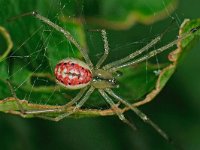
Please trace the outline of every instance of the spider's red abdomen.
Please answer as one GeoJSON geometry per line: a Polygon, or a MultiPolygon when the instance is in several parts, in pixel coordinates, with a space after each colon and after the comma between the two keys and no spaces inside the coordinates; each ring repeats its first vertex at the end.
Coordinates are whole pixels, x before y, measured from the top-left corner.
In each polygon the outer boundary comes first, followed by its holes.
{"type": "Polygon", "coordinates": [[[89,84],[92,78],[92,74],[91,71],[87,65],[83,62],[79,60],[75,59],[69,59],[71,58],[60,61],[56,66],[55,69],[55,75],[58,83],[63,86],[69,89],[78,89],[84,87],[89,84]]]}

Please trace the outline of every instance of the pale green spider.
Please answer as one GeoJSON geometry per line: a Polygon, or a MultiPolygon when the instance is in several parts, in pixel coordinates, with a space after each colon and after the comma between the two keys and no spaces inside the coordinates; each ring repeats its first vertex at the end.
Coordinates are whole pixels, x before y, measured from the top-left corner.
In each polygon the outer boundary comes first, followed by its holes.
{"type": "Polygon", "coordinates": [[[195,32],[200,29],[200,26],[193,28],[190,32],[186,33],[179,37],[175,40],[164,46],[149,52],[149,53],[139,58],[135,58],[154,46],[157,43],[162,39],[162,35],[158,36],[145,46],[139,50],[136,51],[127,56],[126,57],[103,66],[102,65],[105,60],[108,56],[109,50],[108,42],[105,30],[98,30],[101,32],[104,44],[104,53],[102,57],[98,61],[96,65],[94,66],[90,59],[86,50],[82,47],[79,44],[68,31],[64,30],[63,28],[52,22],[49,19],[42,16],[35,11],[20,15],[11,19],[15,19],[19,17],[26,16],[33,16],[38,19],[60,32],[72,43],[78,48],[84,58],[85,62],[79,60],[74,58],[67,58],[61,61],[56,65],[55,70],[55,74],[57,83],[66,88],[71,89],[81,89],[79,93],[68,103],[64,105],[58,109],[53,109],[37,110],[27,111],[22,109],[24,114],[33,114],[39,117],[44,113],[55,112],[65,112],[69,106],[75,105],[73,110],[67,113],[64,113],[54,118],[47,117],[43,117],[43,118],[55,121],[58,121],[72,114],[82,107],[96,88],[102,96],[110,106],[118,117],[121,120],[133,128],[136,127],[128,121],[120,110],[117,104],[113,102],[112,98],[114,98],[136,113],[143,121],[151,126],[165,139],[169,142],[172,143],[172,142],[168,135],[153,122],[142,112],[138,108],[134,107],[129,103],[119,96],[113,92],[112,88],[120,86],[116,84],[116,71],[122,68],[139,63],[148,59],[164,51],[177,44],[181,40],[186,38],[191,35],[195,32]]]}

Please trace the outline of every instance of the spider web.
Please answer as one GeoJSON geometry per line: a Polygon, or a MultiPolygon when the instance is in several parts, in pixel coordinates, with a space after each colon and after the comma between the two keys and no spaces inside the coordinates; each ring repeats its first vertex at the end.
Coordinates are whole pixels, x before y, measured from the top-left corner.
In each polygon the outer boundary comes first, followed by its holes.
{"type": "MultiPolygon", "coordinates": [[[[14,42],[16,43],[12,52],[5,61],[9,61],[7,73],[8,73],[8,78],[11,82],[18,98],[27,100],[31,103],[42,104],[60,105],[64,104],[75,96],[78,91],[71,91],[61,88],[55,83],[54,76],[54,66],[61,60],[68,57],[78,58],[82,58],[79,51],[59,33],[52,28],[31,16],[18,19],[13,22],[12,23],[16,29],[16,34],[23,32],[14,42]]],[[[48,18],[55,23],[70,31],[75,38],[84,46],[87,44],[90,50],[90,57],[93,63],[96,63],[103,53],[103,45],[100,34],[86,31],[86,36],[85,34],[83,25],[86,29],[95,28],[97,27],[92,26],[87,23],[84,17],[84,1],[72,1],[50,0],[52,1],[39,2],[36,4],[30,5],[27,11],[37,10],[42,15],[48,18]]],[[[157,35],[160,35],[169,26],[171,21],[175,18],[175,25],[171,27],[170,31],[167,32],[167,39],[164,38],[159,44],[151,49],[154,49],[161,46],[169,40],[173,39],[176,35],[175,30],[177,30],[180,24],[180,19],[176,13],[174,17],[170,16],[169,7],[164,10],[169,14],[169,18],[163,22],[164,25],[160,27],[160,24],[156,24],[148,26],[142,25],[136,25],[128,31],[108,31],[108,37],[110,49],[110,53],[108,58],[105,63],[106,64],[114,60],[116,60],[126,56],[132,52],[146,45],[153,38],[157,35]],[[121,35],[128,35],[125,37],[121,35]]],[[[166,62],[166,58],[163,62],[162,56],[164,59],[168,53],[168,52],[161,56],[157,56],[152,60],[147,60],[140,67],[136,67],[136,72],[134,76],[140,75],[140,73],[144,73],[139,83],[136,83],[137,89],[130,88],[132,85],[128,83],[131,77],[124,74],[123,78],[120,81],[120,88],[115,90],[128,99],[141,99],[141,93],[137,94],[137,91],[143,91],[143,93],[147,92],[153,87],[149,87],[155,80],[159,71],[166,62]],[[130,96],[130,91],[134,92],[134,96],[130,96]],[[142,82],[144,83],[140,86],[137,85],[142,82]],[[155,65],[148,65],[152,63],[155,65]]],[[[96,91],[89,100],[88,104],[90,108],[96,107],[101,109],[101,105],[105,103],[96,91]]],[[[14,14],[20,14],[20,11],[16,11],[14,14]]],[[[162,2],[164,6],[166,5],[164,0],[162,2]]],[[[145,5],[148,5],[147,0],[145,5]]]]}

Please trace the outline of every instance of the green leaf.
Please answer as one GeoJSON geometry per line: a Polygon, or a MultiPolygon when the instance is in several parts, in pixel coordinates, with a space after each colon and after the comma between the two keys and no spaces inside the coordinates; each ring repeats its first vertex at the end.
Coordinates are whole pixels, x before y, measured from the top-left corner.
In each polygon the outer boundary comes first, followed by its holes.
{"type": "MultiPolygon", "coordinates": [[[[135,106],[139,106],[144,104],[152,100],[161,90],[174,72],[182,57],[186,53],[190,50],[196,40],[199,38],[200,33],[199,31],[185,39],[179,41],[177,49],[173,50],[168,56],[170,62],[162,64],[160,64],[160,69],[158,74],[154,71],[158,71],[156,65],[151,63],[148,64],[144,63],[139,64],[135,67],[126,68],[122,70],[124,75],[119,81],[123,83],[128,83],[121,86],[118,90],[118,92],[122,92],[124,96],[129,97],[129,101],[135,106]],[[143,82],[147,79],[145,78],[148,77],[148,82],[143,82]],[[148,70],[144,69],[148,66],[148,70]],[[148,74],[148,76],[145,75],[148,74]]],[[[57,105],[59,104],[65,103],[66,99],[76,93],[77,91],[72,92],[68,93],[64,88],[62,92],[66,92],[65,96],[62,95],[60,91],[55,88],[54,87],[54,91],[46,85],[44,87],[43,83],[35,83],[35,88],[33,85],[25,88],[28,93],[31,92],[32,98],[35,99],[31,101],[29,96],[29,102],[25,99],[23,100],[17,99],[13,97],[9,98],[4,98],[0,103],[0,111],[20,115],[24,117],[43,117],[41,118],[49,117],[55,117],[68,111],[74,108],[70,107],[64,111],[56,113],[55,112],[42,114],[38,116],[31,114],[24,114],[20,112],[18,105],[20,103],[24,110],[36,110],[57,109],[61,107],[57,105]],[[52,97],[54,101],[49,102],[50,97],[52,97]],[[69,95],[67,96],[67,92],[69,95]],[[35,102],[35,104],[31,103],[35,102]]],[[[101,110],[97,109],[92,109],[89,107],[90,109],[85,108],[78,111],[71,116],[77,117],[94,116],[102,115],[100,116],[109,115],[113,115],[113,111],[110,109],[105,109],[101,110]]],[[[182,25],[179,31],[181,35],[200,25],[200,20],[191,20],[193,21],[186,20],[182,25]]],[[[98,107],[103,105],[103,98],[98,97],[97,93],[96,93],[90,97],[86,106],[91,105],[98,107]]],[[[32,73],[31,78],[49,78],[52,82],[50,87],[56,86],[53,81],[51,75],[46,74],[42,74],[32,73]]],[[[25,93],[23,88],[19,87],[17,94],[25,93]]],[[[1,84],[5,90],[6,85],[4,81],[1,84]]],[[[13,81],[20,80],[14,77],[13,81]]],[[[18,84],[24,81],[24,79],[18,83],[18,84]]],[[[29,81],[29,84],[31,84],[33,81],[29,81]]],[[[126,108],[123,109],[125,112],[126,108]]]]}
{"type": "MultiPolygon", "coordinates": [[[[91,53],[95,54],[94,56],[98,54],[98,49],[102,47],[103,43],[93,43],[90,39],[86,44],[86,37],[83,24],[77,18],[78,14],[76,14],[76,3],[72,1],[67,2],[61,1],[68,8],[62,10],[60,7],[60,3],[54,5],[50,12],[44,8],[50,7],[49,1],[31,1],[27,4],[25,0],[20,1],[6,1],[1,2],[2,5],[9,6],[9,9],[3,6],[0,11],[1,17],[0,24],[6,28],[13,41],[14,45],[12,52],[5,50],[6,54],[0,63],[1,76],[0,77],[0,91],[2,91],[0,95],[0,111],[20,115],[24,117],[34,117],[34,115],[20,113],[19,104],[21,104],[24,110],[39,110],[60,108],[60,105],[64,105],[76,95],[78,91],[70,91],[60,87],[55,83],[55,79],[53,74],[55,65],[61,60],[68,57],[82,58],[79,51],[70,43],[66,39],[63,35],[53,30],[49,27],[33,17],[20,18],[11,22],[4,21],[9,18],[31,10],[36,10],[40,13],[59,25],[70,31],[70,32],[79,43],[84,47],[89,47],[91,53]],[[9,87],[6,82],[6,79],[9,79],[16,93],[17,97],[12,97],[9,87]],[[16,4],[12,5],[12,2],[16,4]]],[[[142,63],[132,67],[124,69],[122,71],[124,75],[120,78],[119,77],[120,88],[114,90],[124,97],[128,101],[134,105],[138,106],[150,101],[159,93],[175,70],[181,57],[186,54],[193,44],[196,39],[192,36],[182,41],[183,47],[180,46],[170,54],[169,58],[171,62],[167,61],[159,64],[160,67],[158,71],[158,65],[153,63],[142,63]]],[[[116,14],[108,11],[112,5],[106,3],[112,3],[110,2],[104,1],[105,4],[101,4],[102,7],[108,7],[103,9],[106,14],[100,14],[104,20],[109,20],[113,21],[120,26],[120,22],[124,22],[124,19],[133,12],[137,12],[142,19],[147,21],[149,20],[156,21],[155,17],[152,19],[153,13],[157,12],[159,17],[160,12],[166,12],[166,6],[175,5],[174,1],[168,1],[165,5],[161,5],[155,1],[151,3],[145,1],[145,5],[143,5],[142,1],[138,1],[137,6],[129,5],[131,2],[125,1],[116,3],[115,7],[126,10],[127,11],[120,16],[109,16],[116,14]],[[150,5],[155,10],[153,11],[147,9],[150,5]],[[147,3],[148,7],[145,7],[147,3]]],[[[96,91],[85,104],[83,109],[75,113],[74,116],[80,117],[106,115],[111,115],[114,113],[110,108],[106,109],[107,105],[96,91]]],[[[198,19],[183,24],[185,25],[179,30],[185,32],[200,24],[198,19]]],[[[58,113],[47,113],[39,117],[55,117],[65,112],[58,113]]],[[[6,40],[2,40],[3,45],[9,46],[6,40]]],[[[96,17],[100,20],[99,25],[104,25],[101,18],[96,17]]],[[[114,56],[111,56],[110,61],[114,61],[114,56]]],[[[96,57],[91,57],[92,61],[96,59],[96,57]]],[[[74,107],[69,107],[66,112],[74,107]]],[[[89,7],[86,12],[90,12],[89,7]]],[[[84,2],[84,6],[88,6],[84,2]]],[[[100,1],[96,3],[99,5],[100,1]]]]}
{"type": "Polygon", "coordinates": [[[88,22],[96,24],[100,24],[105,27],[119,30],[120,29],[125,29],[129,28],[134,24],[138,22],[146,24],[151,24],[166,17],[167,16],[172,12],[175,10],[177,4],[177,0],[167,0],[163,1],[157,0],[148,0],[150,1],[144,0],[122,0],[124,1],[118,0],[105,0],[99,1],[87,0],[84,5],[88,11],[87,7],[88,8],[96,8],[94,9],[89,9],[89,11],[85,12],[86,18],[88,22]]]}
{"type": "Polygon", "coordinates": [[[5,59],[6,59],[7,56],[11,50],[13,46],[13,45],[12,41],[8,32],[5,28],[0,26],[0,40],[1,44],[0,42],[1,47],[0,48],[1,48],[0,53],[0,62],[1,62],[5,59]]]}

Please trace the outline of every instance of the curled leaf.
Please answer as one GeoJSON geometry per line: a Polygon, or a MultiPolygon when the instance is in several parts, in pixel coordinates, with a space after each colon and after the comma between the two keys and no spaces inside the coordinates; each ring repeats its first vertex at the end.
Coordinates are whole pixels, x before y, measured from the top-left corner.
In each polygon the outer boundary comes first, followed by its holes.
{"type": "Polygon", "coordinates": [[[151,24],[166,17],[175,10],[177,4],[177,0],[164,0],[166,1],[154,0],[149,1],[143,0],[125,0],[109,1],[103,0],[105,1],[100,1],[96,2],[86,1],[85,3],[85,7],[88,8],[96,8],[94,9],[86,12],[87,20],[90,23],[97,24],[105,27],[108,28],[119,30],[120,29],[125,29],[129,28],[134,24],[136,23],[151,24]]]}
{"type": "MultiPolygon", "coordinates": [[[[123,83],[127,83],[123,88],[123,84],[119,90],[125,93],[130,94],[130,90],[136,92],[136,96],[128,100],[130,102],[135,106],[139,106],[151,101],[162,89],[170,78],[174,72],[182,57],[184,55],[188,52],[198,39],[200,35],[200,31],[197,31],[192,35],[183,40],[179,41],[176,49],[171,52],[168,56],[169,63],[165,64],[160,64],[161,66],[160,70],[156,70],[156,66],[152,64],[148,64],[148,70],[144,69],[147,65],[145,63],[139,64],[135,67],[131,67],[123,70],[125,75],[120,79],[123,83]],[[144,82],[146,78],[146,73],[148,73],[149,80],[148,85],[144,82]]],[[[0,102],[0,111],[19,115],[23,117],[39,117],[43,118],[47,117],[51,117],[53,118],[70,110],[74,107],[70,107],[64,111],[60,112],[53,112],[45,113],[40,115],[28,114],[23,114],[17,105],[19,103],[22,105],[24,110],[36,110],[53,109],[57,109],[61,107],[56,104],[60,103],[65,104],[68,98],[70,101],[70,95],[62,97],[60,93],[54,93],[52,94],[56,96],[53,97],[54,101],[50,104],[46,101],[42,103],[40,99],[41,104],[29,102],[26,99],[22,100],[14,97],[2,99],[0,102]]],[[[100,116],[110,115],[114,115],[112,109],[105,109],[101,110],[97,109],[91,109],[93,108],[88,109],[87,108],[81,109],[73,114],[72,117],[100,116]]],[[[179,35],[181,35],[200,25],[200,19],[190,21],[186,20],[181,26],[179,31],[179,35]]],[[[95,102],[104,101],[94,94],[89,100],[94,106],[95,102]]],[[[39,92],[36,92],[34,98],[37,103],[38,97],[43,98],[39,96],[39,92]]],[[[33,74],[34,76],[43,77],[48,77],[43,74],[33,74]]],[[[45,98],[45,94],[43,90],[41,93],[45,98]]],[[[98,106],[102,106],[102,103],[97,103],[98,106]]],[[[128,109],[124,108],[120,111],[125,111],[128,109]]],[[[46,93],[48,98],[51,93],[46,93]]],[[[64,91],[63,93],[68,92],[64,91]]]]}
{"type": "Polygon", "coordinates": [[[13,43],[11,39],[10,35],[6,29],[4,27],[0,26],[0,41],[1,39],[0,44],[1,42],[0,51],[0,62],[7,57],[7,56],[10,52],[13,46],[13,43]]]}

